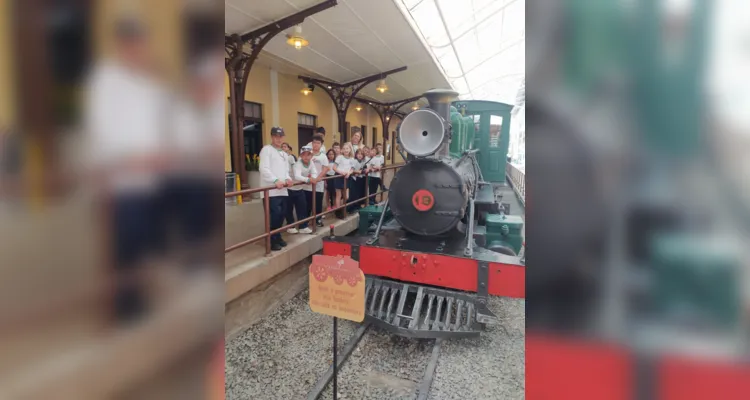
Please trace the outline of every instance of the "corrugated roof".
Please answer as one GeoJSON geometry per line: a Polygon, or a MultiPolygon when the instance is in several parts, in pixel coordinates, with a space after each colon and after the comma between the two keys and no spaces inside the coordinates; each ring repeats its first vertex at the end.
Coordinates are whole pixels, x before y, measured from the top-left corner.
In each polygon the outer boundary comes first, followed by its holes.
{"type": "Polygon", "coordinates": [[[459,92],[462,99],[477,99],[499,101],[515,105],[516,96],[525,76],[525,3],[521,0],[474,0],[466,1],[444,0],[396,0],[403,13],[409,17],[414,28],[422,36],[423,42],[430,51],[453,88],[459,92]]]}

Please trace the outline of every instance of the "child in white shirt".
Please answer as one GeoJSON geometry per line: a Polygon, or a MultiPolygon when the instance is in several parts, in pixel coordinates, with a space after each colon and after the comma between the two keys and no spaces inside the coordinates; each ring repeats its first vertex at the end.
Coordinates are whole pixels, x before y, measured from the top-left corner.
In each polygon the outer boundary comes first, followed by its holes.
{"type": "MultiPolygon", "coordinates": [[[[381,178],[381,169],[384,164],[384,158],[381,154],[377,154],[377,150],[373,148],[374,149],[370,149],[371,154],[371,158],[368,163],[367,168],[369,179],[369,193],[371,194],[376,193],[381,186],[382,181],[381,178]]],[[[369,204],[372,205],[376,204],[376,200],[375,195],[369,199],[369,204]]]]}
{"type": "MultiPolygon", "coordinates": [[[[317,183],[318,172],[314,164],[311,160],[312,156],[312,149],[304,145],[300,151],[300,157],[293,167],[295,181],[306,183],[291,188],[289,197],[297,216],[297,221],[303,220],[309,217],[305,191],[312,191],[312,185],[317,183]]],[[[307,234],[312,233],[312,229],[308,225],[308,221],[299,225],[299,232],[307,234]]],[[[288,233],[297,233],[297,229],[289,228],[288,233]]]]}
{"type": "Polygon", "coordinates": [[[350,190],[348,203],[357,202],[351,205],[348,212],[354,212],[360,208],[364,200],[356,201],[365,197],[365,188],[366,180],[364,175],[365,165],[365,161],[363,149],[359,149],[355,153],[354,175],[351,180],[350,190]]]}
{"type": "MultiPolygon", "coordinates": [[[[334,171],[343,176],[344,177],[333,179],[336,191],[336,207],[341,207],[347,196],[347,189],[344,182],[352,175],[356,161],[352,149],[351,143],[347,142],[341,147],[341,155],[337,156],[334,163],[334,171]]],[[[340,209],[337,213],[338,218],[343,218],[343,212],[340,209]]]]}
{"type": "MultiPolygon", "coordinates": [[[[312,140],[312,160],[318,173],[317,178],[318,182],[315,186],[315,190],[305,191],[307,205],[308,215],[312,215],[312,208],[313,192],[315,196],[315,214],[319,216],[316,220],[317,226],[322,227],[323,225],[320,215],[323,208],[325,184],[322,180],[330,171],[328,158],[324,149],[323,144],[324,137],[320,134],[315,134],[312,140]]],[[[331,183],[329,179],[328,183],[331,183]]]]}

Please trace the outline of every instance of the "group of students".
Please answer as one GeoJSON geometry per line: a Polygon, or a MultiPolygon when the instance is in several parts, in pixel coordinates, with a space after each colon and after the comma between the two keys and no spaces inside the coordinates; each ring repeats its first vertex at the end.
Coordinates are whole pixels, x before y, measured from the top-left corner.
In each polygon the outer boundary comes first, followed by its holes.
{"type": "MultiPolygon", "coordinates": [[[[284,226],[284,221],[289,224],[308,218],[312,213],[313,192],[315,196],[316,216],[321,214],[324,202],[324,191],[328,192],[329,207],[340,207],[344,204],[365,197],[367,179],[360,175],[369,174],[369,193],[374,193],[383,186],[380,171],[384,163],[381,144],[372,149],[360,145],[361,135],[358,131],[353,134],[352,141],[346,143],[342,146],[337,142],[333,144],[333,148],[327,151],[324,146],[325,128],[319,128],[310,143],[300,148],[299,158],[294,156],[291,147],[282,141],[285,135],[283,128],[275,127],[271,129],[271,144],[264,146],[260,153],[261,186],[277,186],[269,192],[270,227],[272,231],[284,226]],[[337,178],[329,179],[327,186],[323,181],[326,176],[343,175],[337,178]]],[[[287,245],[279,232],[271,236],[271,249],[276,252],[287,245]]],[[[313,233],[307,221],[287,230],[288,233],[313,233]]],[[[347,211],[352,212],[363,205],[365,200],[348,205],[347,211]]],[[[317,226],[324,226],[320,216],[316,220],[317,226]]],[[[343,218],[343,212],[339,210],[335,212],[339,218],[343,218]]],[[[371,197],[368,204],[375,204],[375,198],[371,197]]]]}

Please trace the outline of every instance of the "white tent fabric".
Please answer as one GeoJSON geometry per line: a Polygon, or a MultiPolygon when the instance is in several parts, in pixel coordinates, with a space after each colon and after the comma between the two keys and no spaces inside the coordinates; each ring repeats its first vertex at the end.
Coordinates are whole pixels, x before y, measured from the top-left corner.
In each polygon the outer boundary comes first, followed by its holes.
{"type": "Polygon", "coordinates": [[[525,66],[525,5],[523,0],[470,0],[466,1],[446,0],[395,0],[431,52],[454,89],[459,92],[461,99],[491,100],[514,104],[520,85],[524,78],[525,66]]]}

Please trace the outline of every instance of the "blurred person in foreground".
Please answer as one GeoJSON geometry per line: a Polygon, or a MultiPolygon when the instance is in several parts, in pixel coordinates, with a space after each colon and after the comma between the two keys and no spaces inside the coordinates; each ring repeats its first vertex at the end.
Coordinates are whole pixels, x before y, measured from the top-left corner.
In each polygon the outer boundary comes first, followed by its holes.
{"type": "MultiPolygon", "coordinates": [[[[282,145],[285,134],[283,128],[277,127],[271,128],[271,137],[272,143],[263,147],[260,153],[260,162],[259,167],[261,178],[261,187],[272,186],[276,186],[276,189],[268,190],[269,202],[269,210],[265,211],[269,213],[270,221],[270,229],[274,230],[281,227],[285,216],[286,204],[288,200],[288,191],[286,187],[291,186],[292,182],[286,153],[282,149],[282,145]]],[[[287,245],[279,233],[271,235],[271,248],[274,252],[280,250],[287,245]]]]}
{"type": "Polygon", "coordinates": [[[214,196],[222,190],[221,181],[224,159],[224,96],[223,89],[224,67],[221,47],[198,49],[191,58],[184,90],[173,99],[174,124],[169,128],[172,143],[176,144],[177,152],[170,152],[170,165],[164,180],[160,213],[166,220],[163,225],[170,239],[168,249],[175,251],[179,265],[191,270],[208,266],[223,250],[217,222],[223,219],[221,196],[214,196]],[[173,226],[178,231],[173,235],[169,235],[173,226]]]}
{"type": "Polygon", "coordinates": [[[108,213],[105,217],[111,225],[111,257],[117,276],[114,297],[114,312],[118,321],[129,322],[143,316],[146,310],[146,295],[143,284],[138,283],[138,276],[143,272],[143,267],[155,254],[156,213],[159,196],[159,178],[164,166],[162,151],[165,128],[165,93],[155,76],[154,61],[149,44],[149,31],[135,19],[124,18],[115,23],[116,56],[95,66],[88,88],[85,127],[91,163],[89,167],[98,195],[108,213]]]}

